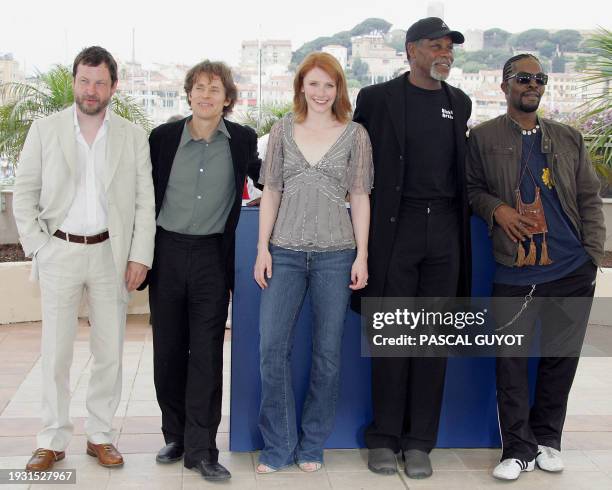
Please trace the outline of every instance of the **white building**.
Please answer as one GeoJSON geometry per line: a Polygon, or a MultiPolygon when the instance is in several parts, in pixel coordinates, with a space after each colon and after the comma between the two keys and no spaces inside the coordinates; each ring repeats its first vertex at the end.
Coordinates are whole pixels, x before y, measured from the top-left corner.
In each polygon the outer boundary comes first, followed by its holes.
{"type": "Polygon", "coordinates": [[[343,69],[346,69],[348,65],[348,50],[346,47],[339,45],[327,45],[322,48],[322,51],[330,54],[336,58],[340,64],[343,69]]]}
{"type": "Polygon", "coordinates": [[[484,31],[477,29],[469,29],[464,32],[465,40],[462,46],[465,51],[478,51],[483,49],[484,43],[484,31]]]}
{"type": "MultiPolygon", "coordinates": [[[[12,54],[5,54],[0,56],[0,85],[7,83],[24,82],[25,78],[23,73],[20,69],[18,62],[14,60],[12,54]]],[[[0,104],[2,101],[0,98],[0,104]]]]}
{"type": "Polygon", "coordinates": [[[261,57],[262,71],[267,72],[269,68],[275,65],[279,65],[286,70],[292,59],[291,40],[265,40],[260,42],[256,40],[242,41],[241,59],[240,64],[241,68],[257,68],[259,61],[259,52],[261,49],[261,57]]]}
{"type": "Polygon", "coordinates": [[[367,64],[369,68],[368,74],[370,75],[372,83],[382,82],[391,79],[399,72],[405,70],[408,65],[405,53],[396,51],[395,49],[387,45],[381,35],[373,34],[351,37],[352,49],[351,66],[356,57],[367,64]]]}
{"type": "Polygon", "coordinates": [[[183,65],[168,65],[154,64],[148,67],[144,67],[137,63],[123,63],[119,62],[119,92],[132,98],[142,107],[156,125],[166,122],[172,116],[181,115],[185,116],[191,112],[184,89],[184,78],[190,67],[183,65]]]}

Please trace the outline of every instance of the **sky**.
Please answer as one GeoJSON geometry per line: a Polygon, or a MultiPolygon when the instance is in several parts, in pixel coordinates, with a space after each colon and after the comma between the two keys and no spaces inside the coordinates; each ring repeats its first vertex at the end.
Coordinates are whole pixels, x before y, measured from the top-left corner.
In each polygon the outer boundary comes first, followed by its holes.
{"type": "MultiPolygon", "coordinates": [[[[132,29],[135,29],[135,44],[136,60],[147,65],[154,62],[194,64],[206,58],[222,60],[234,65],[239,62],[241,41],[252,39],[291,39],[293,51],[309,40],[349,29],[369,17],[382,18],[393,24],[393,28],[406,28],[420,18],[426,16],[428,0],[311,0],[305,1],[251,0],[156,0],[104,0],[97,2],[78,0],[12,0],[0,3],[0,53],[11,53],[28,75],[45,70],[57,63],[71,64],[78,51],[86,46],[97,44],[107,48],[116,58],[128,61],[132,56],[132,29]]],[[[451,29],[462,30],[498,27],[514,33],[535,27],[555,30],[568,28],[593,30],[599,26],[612,29],[612,3],[608,0],[581,0],[563,8],[559,0],[518,1],[446,0],[444,18],[451,29]]]]}

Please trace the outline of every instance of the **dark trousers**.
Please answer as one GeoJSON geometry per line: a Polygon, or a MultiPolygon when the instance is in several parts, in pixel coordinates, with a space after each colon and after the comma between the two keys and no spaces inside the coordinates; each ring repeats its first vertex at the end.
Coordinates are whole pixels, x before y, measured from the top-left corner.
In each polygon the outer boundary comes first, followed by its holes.
{"type": "MultiPolygon", "coordinates": [[[[411,449],[417,449],[429,452],[436,444],[446,369],[446,358],[426,357],[372,357],[372,391],[373,421],[366,430],[365,439],[368,448],[389,448],[395,451],[411,449]]],[[[459,212],[452,201],[419,202],[404,200],[401,207],[397,231],[385,284],[385,297],[452,297],[456,295],[459,272],[460,248],[459,212]]]]}
{"type": "MultiPolygon", "coordinates": [[[[544,355],[540,358],[537,373],[534,402],[530,409],[528,373],[529,357],[498,357],[496,363],[498,413],[503,446],[502,459],[513,458],[529,461],[536,457],[538,444],[548,446],[560,450],[562,432],[565,419],[568,398],[579,360],[579,351],[586,329],[595,287],[596,267],[590,261],[561,279],[536,285],[533,295],[535,299],[514,323],[506,329],[504,333],[524,332],[529,342],[533,336],[537,319],[541,322],[541,348],[547,350],[549,355],[544,355]],[[558,298],[585,298],[586,300],[559,306],[558,298]],[[570,346],[575,355],[561,357],[554,352],[562,352],[563,346],[570,346]]],[[[506,299],[497,309],[496,316],[501,315],[502,321],[512,319],[519,310],[525,296],[530,292],[532,286],[518,286],[495,283],[493,291],[493,297],[519,298],[518,303],[506,299]],[[499,312],[500,307],[508,309],[508,303],[516,305],[513,311],[499,312]]]]}
{"type": "Polygon", "coordinates": [[[215,439],[221,418],[223,351],[223,346],[229,299],[229,294],[221,249],[221,235],[193,236],[169,232],[159,228],[156,236],[155,255],[149,290],[153,329],[154,365],[154,379],[158,402],[162,413],[162,429],[166,442],[177,442],[185,444],[185,460],[195,463],[204,458],[216,462],[218,455],[215,439]]]}

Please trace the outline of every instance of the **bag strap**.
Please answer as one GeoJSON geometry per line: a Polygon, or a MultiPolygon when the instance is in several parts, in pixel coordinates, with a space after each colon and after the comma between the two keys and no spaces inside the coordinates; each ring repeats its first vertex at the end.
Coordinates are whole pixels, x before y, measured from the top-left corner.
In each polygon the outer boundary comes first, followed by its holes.
{"type": "Polygon", "coordinates": [[[536,188],[538,187],[536,180],[531,170],[528,165],[534,146],[535,146],[536,138],[534,138],[532,142],[526,159],[521,161],[521,168],[517,188],[516,190],[519,191],[521,183],[526,171],[528,172],[533,183],[536,188]]]}

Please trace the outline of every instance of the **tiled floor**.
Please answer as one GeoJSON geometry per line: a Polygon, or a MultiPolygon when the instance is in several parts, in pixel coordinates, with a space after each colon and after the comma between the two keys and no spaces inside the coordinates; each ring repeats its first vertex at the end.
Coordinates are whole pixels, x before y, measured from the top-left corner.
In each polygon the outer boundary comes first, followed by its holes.
{"type": "MultiPolygon", "coordinates": [[[[367,452],[358,450],[326,451],[324,469],[318,473],[304,474],[295,467],[275,474],[259,476],[253,472],[257,453],[230,453],[228,427],[229,362],[230,338],[226,338],[225,355],[223,417],[218,438],[221,462],[229,468],[233,476],[229,482],[213,484],[205,482],[198,474],[184,468],[180,463],[162,466],[155,463],[154,454],[163,443],[159,428],[160,419],[153,386],[151,333],[144,316],[130,316],[128,323],[125,348],[122,399],[116,416],[117,444],[125,457],[125,467],[112,471],[101,467],[85,453],[84,418],[86,414],[84,401],[89,374],[88,327],[84,324],[79,328],[71,376],[72,399],[71,410],[75,425],[75,434],[67,452],[67,458],[56,465],[56,469],[77,468],[78,482],[70,487],[91,490],[110,490],[127,488],[168,490],[229,487],[247,489],[346,489],[467,488],[472,489],[508,485],[515,489],[612,489],[612,358],[582,358],[568,408],[563,451],[566,469],[562,474],[547,474],[538,470],[521,476],[518,481],[510,484],[496,481],[489,475],[499,456],[498,450],[480,449],[435,450],[432,454],[435,473],[431,479],[417,481],[404,478],[403,473],[388,477],[371,474],[366,467],[367,452]]],[[[39,428],[40,367],[39,363],[40,323],[0,326],[0,468],[22,469],[35,446],[35,435],[39,428]]],[[[24,490],[29,485],[15,485],[16,489],[24,490]]],[[[45,488],[45,485],[30,485],[32,489],[45,488]]],[[[1,490],[9,489],[11,485],[2,485],[1,490]]]]}

